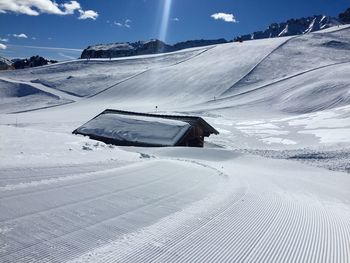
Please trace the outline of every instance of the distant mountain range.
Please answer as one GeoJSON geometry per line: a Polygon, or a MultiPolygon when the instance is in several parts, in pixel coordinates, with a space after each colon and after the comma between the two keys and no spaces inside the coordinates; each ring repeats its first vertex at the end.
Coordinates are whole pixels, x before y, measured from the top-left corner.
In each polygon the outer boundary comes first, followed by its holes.
{"type": "MultiPolygon", "coordinates": [[[[117,43],[92,45],[83,50],[81,57],[82,59],[99,58],[112,58],[133,56],[138,55],[155,54],[176,51],[189,48],[220,44],[236,41],[237,42],[260,39],[299,35],[306,34],[331,27],[350,23],[350,8],[338,15],[338,18],[322,15],[318,15],[310,17],[297,19],[291,19],[282,23],[274,23],[268,26],[266,30],[253,32],[254,33],[239,36],[230,41],[228,41],[222,38],[214,40],[191,40],[170,45],[156,39],[145,41],[117,43]]],[[[28,59],[22,59],[9,62],[9,60],[0,57],[0,70],[7,69],[33,67],[55,63],[55,61],[50,61],[38,56],[35,56],[28,59]]]]}
{"type": "Polygon", "coordinates": [[[48,60],[40,56],[31,56],[33,57],[22,59],[15,59],[9,60],[3,57],[0,57],[0,70],[6,70],[21,69],[35,67],[51,64],[56,63],[58,62],[54,60],[48,60]]]}
{"type": "Polygon", "coordinates": [[[242,41],[260,39],[290,36],[305,34],[317,31],[328,28],[334,26],[341,25],[342,23],[340,19],[327,16],[318,15],[318,16],[296,19],[291,19],[286,22],[282,23],[274,23],[270,25],[267,29],[263,31],[259,31],[249,34],[240,36],[235,38],[234,41],[242,41]]]}
{"type": "Polygon", "coordinates": [[[235,41],[243,41],[261,39],[287,36],[291,36],[305,34],[328,28],[334,26],[350,23],[350,8],[340,14],[337,18],[323,15],[318,15],[310,17],[297,19],[291,19],[282,23],[272,23],[266,30],[253,32],[254,33],[239,36],[230,41],[224,39],[210,40],[190,40],[185,42],[181,42],[174,45],[169,45],[159,40],[155,39],[148,41],[140,41],[132,43],[128,42],[124,43],[102,44],[90,46],[83,51],[81,55],[81,59],[98,58],[110,58],[132,56],[136,55],[153,54],[175,51],[188,48],[225,43],[235,41]]]}
{"type": "Polygon", "coordinates": [[[167,52],[171,52],[187,48],[204,46],[218,44],[227,43],[227,40],[223,39],[211,40],[195,40],[183,42],[178,43],[174,45],[169,45],[157,39],[153,39],[148,41],[140,41],[132,43],[128,42],[124,43],[100,44],[98,45],[90,46],[83,51],[81,55],[81,59],[96,58],[108,58],[123,57],[139,55],[152,54],[162,53],[167,52]]]}

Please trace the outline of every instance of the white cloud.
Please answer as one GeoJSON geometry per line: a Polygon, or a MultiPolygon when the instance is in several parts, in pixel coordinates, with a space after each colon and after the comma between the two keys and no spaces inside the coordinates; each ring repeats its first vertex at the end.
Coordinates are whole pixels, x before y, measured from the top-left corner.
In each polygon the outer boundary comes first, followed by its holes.
{"type": "Polygon", "coordinates": [[[69,3],[65,3],[62,5],[64,8],[66,14],[75,14],[73,13],[77,10],[81,10],[81,4],[76,1],[72,1],[69,3]]]}
{"type": "Polygon", "coordinates": [[[80,9],[79,11],[80,15],[78,18],[78,19],[83,20],[89,19],[96,20],[98,16],[98,13],[92,10],[88,10],[84,11],[80,9]]]}
{"type": "Polygon", "coordinates": [[[59,47],[54,47],[36,46],[18,45],[10,45],[8,46],[24,48],[35,49],[49,50],[65,52],[78,52],[80,53],[84,50],[82,49],[65,48],[59,47]]]}
{"type": "Polygon", "coordinates": [[[29,37],[25,34],[23,33],[19,34],[13,34],[12,36],[16,38],[25,38],[25,39],[29,37]]]}
{"type": "Polygon", "coordinates": [[[35,16],[39,15],[41,13],[46,13],[50,14],[63,15],[64,13],[60,8],[59,10],[58,4],[53,1],[49,0],[24,0],[26,1],[20,0],[0,0],[0,12],[4,13],[7,12],[11,12],[35,16]]]}
{"type": "Polygon", "coordinates": [[[74,57],[63,53],[59,52],[58,55],[64,58],[71,59],[69,60],[77,59],[77,57],[74,57]]]}
{"type": "Polygon", "coordinates": [[[7,48],[7,46],[1,43],[0,44],[0,49],[3,50],[7,48]]]}
{"type": "Polygon", "coordinates": [[[237,23],[238,23],[238,22],[233,14],[224,13],[220,12],[221,13],[216,13],[211,15],[212,18],[216,20],[222,20],[226,22],[237,23]]]}
{"type": "Polygon", "coordinates": [[[126,19],[123,23],[114,21],[114,22],[113,24],[119,27],[123,27],[130,28],[131,26],[132,20],[128,19],[126,19]]]}
{"type": "Polygon", "coordinates": [[[84,11],[81,7],[80,3],[77,1],[70,1],[59,5],[53,0],[0,0],[0,13],[4,13],[11,12],[15,13],[28,15],[33,16],[37,16],[44,13],[46,14],[63,15],[73,15],[77,10],[80,14],[79,19],[91,19],[96,20],[98,13],[92,10],[88,10],[84,11]]]}
{"type": "Polygon", "coordinates": [[[7,38],[0,38],[0,41],[4,42],[8,42],[10,40],[7,38]]]}
{"type": "Polygon", "coordinates": [[[130,28],[131,27],[130,23],[132,23],[132,20],[128,19],[126,19],[124,25],[125,27],[130,28]]]}

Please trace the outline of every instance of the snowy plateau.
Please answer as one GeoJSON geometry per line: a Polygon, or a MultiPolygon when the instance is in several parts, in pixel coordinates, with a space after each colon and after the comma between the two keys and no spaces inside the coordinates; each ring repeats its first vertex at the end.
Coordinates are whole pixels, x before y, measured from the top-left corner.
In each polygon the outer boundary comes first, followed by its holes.
{"type": "Polygon", "coordinates": [[[170,53],[111,59],[78,59],[35,68],[0,72],[0,262],[254,262],[350,262],[350,26],[336,26],[324,30],[303,35],[223,44],[187,49],[170,53]],[[140,112],[156,112],[156,105],[159,114],[200,115],[221,133],[207,139],[205,148],[155,148],[117,147],[72,134],[73,130],[82,125],[107,108],[140,112]]]}

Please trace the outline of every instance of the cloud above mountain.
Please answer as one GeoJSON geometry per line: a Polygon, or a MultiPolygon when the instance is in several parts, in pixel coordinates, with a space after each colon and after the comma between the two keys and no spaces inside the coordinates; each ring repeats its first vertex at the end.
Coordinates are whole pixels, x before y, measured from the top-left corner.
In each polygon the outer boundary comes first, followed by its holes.
{"type": "Polygon", "coordinates": [[[215,13],[211,15],[212,18],[216,20],[222,20],[226,22],[234,23],[238,23],[238,22],[233,14],[226,13],[220,12],[219,13],[215,13]]]}
{"type": "Polygon", "coordinates": [[[23,38],[27,39],[28,37],[26,34],[22,33],[20,34],[13,34],[12,36],[16,38],[23,38]]]}
{"type": "Polygon", "coordinates": [[[124,22],[120,22],[114,21],[114,22],[113,24],[119,27],[123,27],[130,28],[131,26],[132,20],[128,19],[127,18],[124,22]]]}
{"type": "Polygon", "coordinates": [[[69,3],[64,3],[62,6],[64,7],[66,15],[67,14],[75,14],[73,13],[77,10],[81,10],[81,4],[76,1],[72,1],[69,3]]]}
{"type": "Polygon", "coordinates": [[[78,19],[83,20],[89,19],[96,20],[98,16],[98,13],[92,10],[88,10],[84,11],[83,10],[79,10],[80,16],[79,15],[78,19]]]}
{"type": "Polygon", "coordinates": [[[98,12],[91,10],[83,10],[79,2],[75,1],[71,1],[61,4],[56,3],[55,1],[49,0],[0,0],[0,13],[12,13],[23,14],[33,16],[37,16],[41,14],[64,15],[73,15],[77,10],[79,13],[78,19],[90,19],[95,20],[98,16],[98,12]]]}

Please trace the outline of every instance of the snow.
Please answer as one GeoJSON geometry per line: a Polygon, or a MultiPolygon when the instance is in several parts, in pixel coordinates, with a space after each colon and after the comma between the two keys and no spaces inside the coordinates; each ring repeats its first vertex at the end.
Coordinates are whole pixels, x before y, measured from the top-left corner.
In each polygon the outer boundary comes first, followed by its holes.
{"type": "Polygon", "coordinates": [[[69,102],[69,100],[62,99],[55,95],[51,93],[46,92],[30,85],[20,82],[11,82],[3,80],[0,80],[0,113],[9,113],[17,111],[23,111],[28,110],[33,108],[50,107],[57,105],[63,104],[69,102]]]}
{"type": "Polygon", "coordinates": [[[104,113],[85,124],[77,129],[78,133],[103,137],[113,139],[119,141],[135,142],[163,146],[174,146],[183,137],[190,127],[190,124],[182,121],[163,119],[161,118],[125,115],[114,113],[104,113]]]}
{"type": "Polygon", "coordinates": [[[277,137],[270,137],[262,139],[262,141],[268,144],[277,143],[275,144],[280,144],[293,145],[297,144],[296,142],[288,139],[285,139],[277,137]]]}
{"type": "MultiPolygon", "coordinates": [[[[232,43],[166,54],[107,60],[75,60],[37,68],[0,73],[0,161],[0,262],[295,262],[350,262],[350,137],[349,62],[350,30],[348,26],[339,26],[303,36],[232,43]],[[109,118],[128,126],[126,137],[159,141],[159,135],[181,133],[187,124],[180,122],[136,117],[105,116],[92,122],[88,121],[107,108],[154,113],[156,105],[160,114],[184,114],[201,116],[222,133],[208,139],[203,149],[172,147],[165,148],[117,147],[72,134],[73,130],[85,124],[100,135],[110,131],[95,130],[99,121],[106,127],[111,124],[109,118]],[[162,130],[161,134],[131,134],[130,130],[137,123],[162,130]],[[38,96],[34,103],[30,96],[38,96]]],[[[160,138],[172,143],[174,136],[160,138]]]]}
{"type": "Polygon", "coordinates": [[[331,129],[326,129],[308,130],[302,131],[299,133],[312,134],[316,136],[316,137],[320,138],[320,142],[326,144],[336,144],[347,143],[349,142],[350,134],[350,128],[339,128],[334,131],[331,129]]]}
{"type": "Polygon", "coordinates": [[[110,88],[129,79],[153,68],[164,67],[179,63],[201,52],[204,49],[192,49],[181,52],[177,52],[171,55],[164,54],[163,56],[141,56],[137,59],[131,58],[127,59],[99,60],[75,60],[68,63],[64,62],[46,66],[21,70],[9,74],[5,72],[1,72],[0,77],[6,77],[12,79],[30,82],[40,83],[54,90],[60,90],[79,97],[93,96],[102,91],[110,88]]]}

